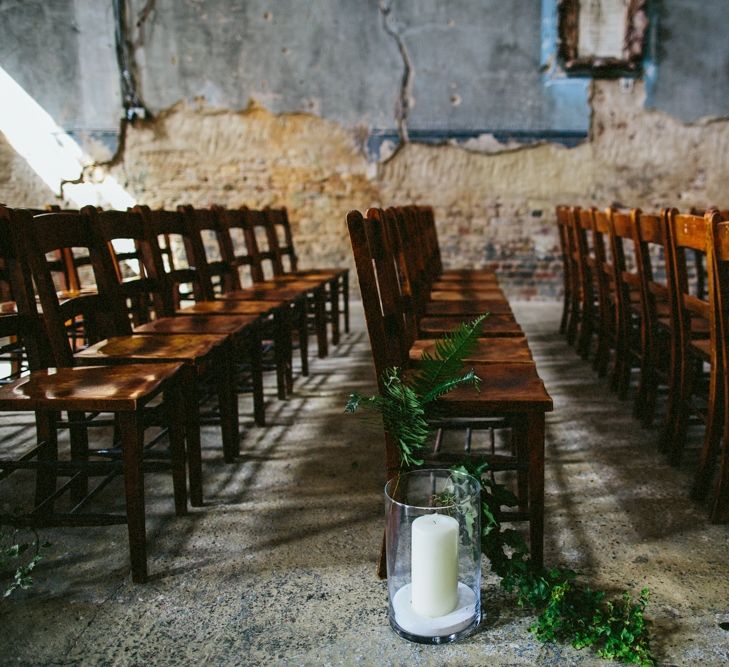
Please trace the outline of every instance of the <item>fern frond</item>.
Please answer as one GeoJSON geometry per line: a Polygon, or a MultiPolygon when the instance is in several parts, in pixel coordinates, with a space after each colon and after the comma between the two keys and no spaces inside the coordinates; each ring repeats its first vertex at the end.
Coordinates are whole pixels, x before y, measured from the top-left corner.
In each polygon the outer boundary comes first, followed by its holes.
{"type": "Polygon", "coordinates": [[[488,312],[467,323],[462,323],[456,330],[435,341],[435,349],[433,354],[424,352],[417,366],[417,372],[413,377],[411,383],[413,390],[421,396],[425,396],[445,381],[457,376],[462,370],[463,360],[474,350],[483,322],[488,315],[488,312]]]}
{"type": "Polygon", "coordinates": [[[422,397],[421,401],[425,405],[437,399],[461,385],[471,386],[477,389],[479,388],[481,380],[476,374],[473,368],[462,376],[444,381],[432,389],[422,397]]]}

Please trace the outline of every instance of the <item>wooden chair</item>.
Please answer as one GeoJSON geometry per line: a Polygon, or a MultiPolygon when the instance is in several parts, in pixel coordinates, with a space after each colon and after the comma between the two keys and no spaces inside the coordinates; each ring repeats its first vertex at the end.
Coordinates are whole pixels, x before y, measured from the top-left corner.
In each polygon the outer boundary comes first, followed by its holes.
{"type": "Polygon", "coordinates": [[[568,207],[559,204],[556,208],[556,217],[562,263],[562,272],[563,284],[562,295],[563,303],[559,329],[560,333],[567,334],[569,321],[572,316],[572,308],[574,300],[574,291],[576,277],[574,269],[574,261],[572,257],[571,239],[572,237],[569,225],[568,207]]]}
{"type": "Polygon", "coordinates": [[[710,519],[714,522],[723,522],[729,520],[729,223],[721,221],[726,219],[725,212],[710,211],[706,214],[709,224],[708,283],[714,317],[712,323],[717,344],[717,380],[713,389],[716,398],[715,417],[721,424],[721,439],[705,438],[693,488],[693,496],[701,500],[708,495],[713,471],[718,458],[718,467],[715,489],[710,500],[710,519]]]}
{"type": "MultiPolygon", "coordinates": [[[[420,279],[424,269],[417,264],[412,246],[406,240],[411,232],[406,228],[404,220],[392,208],[382,213],[377,209],[371,209],[372,217],[380,220],[385,229],[384,236],[385,249],[383,254],[387,261],[395,261],[399,285],[403,295],[403,310],[409,338],[434,338],[454,330],[467,314],[480,314],[491,311],[485,309],[475,313],[465,312],[434,316],[421,316],[427,309],[427,303],[440,301],[440,296],[445,292],[432,292],[428,295],[420,279]]],[[[472,293],[470,288],[461,289],[454,287],[443,301],[459,302],[459,296],[463,296],[462,302],[480,305],[491,305],[497,312],[492,312],[485,324],[481,334],[485,337],[521,337],[524,333],[515,321],[501,290],[492,290],[488,292],[490,299],[468,298],[472,293]]]]}
{"type": "Polygon", "coordinates": [[[293,235],[286,207],[282,208],[267,208],[263,211],[267,227],[267,235],[268,245],[273,254],[273,276],[278,280],[304,280],[327,286],[329,307],[329,320],[332,326],[332,344],[338,345],[340,337],[339,313],[344,313],[344,331],[349,333],[349,270],[345,268],[332,267],[301,270],[298,265],[298,257],[294,247],[293,235]],[[340,296],[342,305],[340,309],[340,296]]]}
{"type": "MultiPolygon", "coordinates": [[[[601,218],[607,223],[613,260],[611,281],[614,286],[614,291],[616,322],[616,356],[611,382],[613,388],[617,390],[621,399],[627,398],[633,367],[643,367],[642,346],[642,336],[644,315],[641,300],[641,282],[637,266],[637,251],[635,243],[634,218],[628,213],[608,209],[603,212],[595,212],[596,225],[601,218]]],[[[641,377],[634,411],[636,418],[642,414],[644,399],[644,381],[641,377]]]]}
{"type": "Polygon", "coordinates": [[[596,209],[582,209],[581,215],[589,217],[592,228],[593,268],[597,293],[598,314],[597,343],[593,366],[600,376],[606,375],[609,363],[611,351],[615,353],[615,368],[622,366],[625,347],[624,337],[627,333],[624,322],[620,320],[622,300],[616,283],[616,261],[611,236],[610,214],[596,209]]]}
{"type": "Polygon", "coordinates": [[[133,582],[140,583],[147,579],[144,483],[144,474],[163,465],[171,469],[176,513],[183,516],[187,511],[184,432],[176,416],[185,409],[185,369],[180,363],[131,364],[121,368],[57,366],[51,369],[42,368],[47,359],[42,353],[43,334],[34,296],[21,257],[29,214],[0,207],[0,251],[5,261],[11,265],[12,281],[20,312],[0,316],[0,329],[4,335],[12,334],[21,337],[27,348],[30,374],[0,385],[0,411],[33,411],[36,419],[36,444],[17,459],[0,458],[0,480],[17,470],[30,468],[36,470],[35,507],[25,516],[0,516],[0,523],[13,525],[48,526],[78,526],[126,524],[128,529],[130,558],[133,582]],[[115,415],[119,436],[119,454],[109,461],[109,455],[117,450],[108,447],[101,452],[103,459],[74,456],[80,429],[78,417],[97,412],[109,412],[115,415]],[[144,429],[149,422],[147,414],[160,396],[168,432],[170,457],[166,462],[145,457],[144,429]],[[119,474],[123,474],[126,508],[124,516],[83,512],[94,495],[119,474]],[[71,459],[59,459],[57,431],[61,411],[77,419],[72,434],[71,459]],[[68,513],[56,510],[58,497],[75,487],[78,478],[101,477],[101,481],[90,492],[72,498],[72,508],[68,513]],[[58,487],[58,477],[71,478],[58,487]]]}
{"type": "MultiPolygon", "coordinates": [[[[131,324],[114,273],[108,245],[96,245],[87,216],[66,213],[41,215],[25,221],[26,252],[43,311],[50,349],[57,366],[90,365],[122,365],[130,363],[182,362],[187,371],[192,404],[184,411],[187,440],[191,503],[202,505],[202,469],[201,465],[199,400],[204,398],[201,379],[209,379],[217,397],[224,455],[229,462],[239,453],[238,407],[235,391],[235,378],[229,361],[232,355],[231,342],[226,335],[210,334],[155,336],[132,334],[131,324]],[[88,250],[92,258],[93,270],[97,291],[59,299],[52,282],[45,255],[65,248],[82,248],[88,250]],[[73,351],[65,335],[64,322],[83,313],[89,344],[83,350],[73,351]]],[[[81,444],[76,454],[80,459],[85,455],[81,444]]]]}
{"type": "MultiPolygon", "coordinates": [[[[122,278],[118,271],[116,275],[121,293],[127,303],[133,325],[133,333],[155,335],[173,335],[217,334],[229,336],[240,369],[250,373],[254,399],[254,417],[257,425],[265,426],[265,408],[263,392],[261,351],[261,324],[259,315],[217,316],[189,316],[177,315],[166,297],[156,267],[165,265],[161,249],[154,239],[150,238],[147,227],[138,213],[114,211],[99,212],[91,206],[81,211],[89,217],[92,231],[98,245],[107,244],[113,250],[115,242],[124,241],[133,245],[137,250],[134,258],[138,264],[138,274],[122,278]]],[[[114,265],[119,265],[118,257],[114,265]]]]}
{"type": "Polygon", "coordinates": [[[263,212],[243,209],[217,212],[221,252],[232,282],[231,287],[224,291],[224,298],[247,299],[249,294],[268,295],[279,295],[291,301],[301,350],[302,374],[308,375],[307,345],[310,320],[317,338],[318,356],[323,359],[328,353],[326,323],[325,288],[326,282],[302,280],[283,280],[277,277],[266,279],[263,266],[265,260],[273,267],[278,259],[275,250],[269,246],[264,250],[260,248],[257,237],[262,236],[266,241],[271,235],[270,226],[263,212]],[[238,244],[234,243],[233,236],[239,233],[238,244]],[[246,281],[248,287],[244,286],[242,279],[246,281]]]}
{"type": "Polygon", "coordinates": [[[201,235],[191,232],[179,211],[152,210],[146,206],[137,206],[133,210],[142,216],[152,247],[162,237],[167,236],[173,243],[177,241],[184,249],[187,266],[177,265],[172,269],[160,259],[160,254],[155,252],[152,257],[155,264],[156,273],[161,283],[165,315],[207,317],[213,315],[238,317],[243,316],[256,316],[261,318],[263,327],[262,336],[272,341],[277,379],[278,398],[283,400],[292,387],[291,360],[291,327],[289,302],[284,300],[274,301],[230,301],[216,300],[204,250],[195,246],[201,243],[201,235]],[[180,307],[180,286],[187,286],[189,296],[195,300],[193,304],[180,307]]]}
{"type": "Polygon", "coordinates": [[[418,221],[420,232],[418,247],[422,250],[431,285],[437,280],[442,281],[453,281],[461,283],[476,283],[484,285],[497,283],[496,276],[492,271],[484,269],[458,269],[444,270],[438,237],[434,212],[432,206],[413,206],[404,208],[414,211],[418,221]]]}
{"type": "Polygon", "coordinates": [[[590,212],[584,213],[580,208],[574,207],[572,211],[572,231],[575,242],[577,268],[580,288],[579,293],[580,298],[579,315],[579,331],[576,342],[578,354],[584,359],[588,358],[590,353],[593,339],[599,330],[599,313],[596,270],[596,260],[590,240],[592,225],[592,216],[590,212]]]}
{"type": "MultiPolygon", "coordinates": [[[[666,212],[666,230],[669,243],[668,278],[669,290],[673,291],[673,301],[677,312],[678,334],[674,341],[675,351],[672,357],[678,361],[670,392],[675,398],[675,406],[667,432],[668,455],[673,464],[679,463],[684,446],[689,416],[695,416],[705,423],[705,449],[713,450],[720,435],[720,420],[717,414],[717,394],[720,384],[721,360],[719,356],[718,336],[714,311],[711,306],[711,299],[703,299],[692,293],[689,287],[687,253],[707,255],[707,250],[713,218],[679,214],[675,208],[666,212]],[[704,395],[699,380],[706,364],[709,369],[708,407],[693,399],[704,395]],[[709,328],[709,338],[699,338],[693,334],[694,327],[692,323],[698,321],[709,328]]],[[[709,293],[716,287],[709,282],[709,293]]]]}
{"type": "MultiPolygon", "coordinates": [[[[543,492],[544,412],[552,409],[552,403],[535,371],[533,363],[505,363],[474,367],[483,381],[480,391],[458,390],[446,396],[442,402],[443,413],[447,419],[464,419],[470,422],[507,417],[512,418],[515,449],[519,466],[527,467],[527,483],[520,490],[520,511],[508,516],[513,519],[529,519],[532,554],[535,564],[541,565],[543,554],[543,492]]],[[[371,209],[365,219],[358,211],[350,211],[347,219],[363,301],[375,368],[380,384],[385,369],[394,366],[405,368],[409,363],[409,347],[405,330],[395,267],[395,258],[387,253],[382,212],[371,209]]],[[[396,474],[399,463],[397,448],[386,433],[386,467],[388,479],[396,474]]]]}

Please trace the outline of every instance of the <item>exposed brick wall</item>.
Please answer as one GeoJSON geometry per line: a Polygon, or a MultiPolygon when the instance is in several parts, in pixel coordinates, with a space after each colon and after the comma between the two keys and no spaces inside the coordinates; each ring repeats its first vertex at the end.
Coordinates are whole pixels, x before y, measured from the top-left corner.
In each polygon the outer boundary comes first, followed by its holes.
{"type": "MultiPolygon", "coordinates": [[[[288,207],[302,266],[352,265],[344,217],[349,209],[403,203],[433,204],[446,265],[490,267],[498,271],[509,297],[551,299],[561,295],[561,270],[553,207],[559,203],[602,206],[621,204],[652,210],[669,205],[683,209],[715,203],[729,205],[724,185],[729,181],[729,122],[724,120],[687,126],[660,113],[645,111],[642,86],[623,91],[615,81],[594,84],[591,140],[571,150],[555,144],[526,146],[485,154],[454,146],[404,145],[387,163],[369,164],[362,147],[366,129],[348,130],[332,122],[307,114],[275,115],[259,107],[240,112],[177,105],[152,121],[128,129],[125,148],[110,170],[140,203],[170,207],[181,203],[288,207]]],[[[16,206],[39,206],[52,197],[4,142],[0,140],[0,200],[16,206]]]]}

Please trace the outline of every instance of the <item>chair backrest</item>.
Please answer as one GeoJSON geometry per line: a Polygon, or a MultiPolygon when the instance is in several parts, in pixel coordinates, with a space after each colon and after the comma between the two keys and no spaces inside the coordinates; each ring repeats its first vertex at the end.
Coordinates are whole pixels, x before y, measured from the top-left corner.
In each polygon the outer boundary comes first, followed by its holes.
{"type": "Polygon", "coordinates": [[[422,235],[425,251],[427,252],[428,264],[432,269],[434,276],[438,276],[443,272],[442,259],[437,232],[437,228],[433,208],[430,206],[417,206],[416,209],[420,226],[422,230],[422,235]]]}
{"type": "Polygon", "coordinates": [[[569,207],[564,205],[556,205],[556,216],[561,255],[564,275],[564,283],[566,287],[571,285],[573,274],[575,270],[574,263],[572,243],[572,236],[570,228],[569,215],[569,207]]]}
{"type": "Polygon", "coordinates": [[[224,242],[221,237],[224,236],[219,220],[218,211],[211,209],[195,208],[189,205],[180,205],[177,210],[183,215],[187,232],[185,242],[188,255],[192,255],[196,265],[205,265],[205,276],[201,276],[201,280],[209,281],[213,295],[230,291],[235,288],[234,272],[231,266],[225,261],[223,248],[224,242]]]}
{"type": "Polygon", "coordinates": [[[20,346],[10,341],[2,353],[17,354],[25,352],[30,370],[46,367],[52,363],[48,346],[43,344],[45,338],[41,316],[38,311],[33,287],[22,238],[23,230],[31,216],[30,211],[10,209],[0,205],[0,256],[3,267],[4,277],[8,282],[8,288],[13,296],[12,311],[0,313],[0,338],[20,338],[20,346]]]}
{"type": "Polygon", "coordinates": [[[165,311],[162,286],[158,277],[148,230],[139,212],[129,211],[98,211],[93,207],[85,207],[81,213],[89,218],[92,233],[99,245],[106,244],[115,260],[114,265],[116,278],[132,321],[136,325],[150,321],[153,312],[155,317],[160,317],[165,311]],[[116,248],[123,243],[136,249],[133,251],[117,252],[116,248]],[[123,265],[125,270],[120,270],[123,265]]]}
{"type": "Polygon", "coordinates": [[[267,231],[269,249],[274,252],[275,258],[273,264],[275,276],[298,271],[298,257],[295,251],[292,231],[286,207],[280,208],[266,208],[263,213],[268,224],[267,231]]]}
{"type": "Polygon", "coordinates": [[[350,211],[347,217],[347,221],[359,282],[377,378],[381,388],[383,372],[389,367],[402,366],[406,364],[408,356],[404,333],[404,327],[396,269],[394,258],[387,252],[383,211],[376,209],[369,209],[365,218],[359,211],[350,211]]]}
{"type": "Polygon", "coordinates": [[[162,289],[163,311],[164,315],[171,315],[180,306],[181,290],[184,286],[190,286],[185,296],[192,297],[197,301],[214,298],[211,279],[207,271],[206,257],[199,234],[191,233],[186,220],[180,212],[167,210],[153,210],[146,206],[134,206],[133,211],[141,215],[152,253],[151,262],[154,266],[155,274],[162,289]],[[160,237],[166,238],[174,245],[176,241],[184,248],[187,266],[172,265],[165,262],[160,247],[160,237]]]}
{"type": "MultiPolygon", "coordinates": [[[[233,289],[246,288],[264,280],[264,275],[256,237],[248,218],[249,211],[244,206],[240,209],[224,209],[220,207],[215,207],[218,215],[221,237],[221,249],[224,260],[231,269],[230,274],[233,289]]],[[[263,216],[259,211],[254,217],[263,216]]]]}
{"type": "Polygon", "coordinates": [[[605,326],[613,326],[617,319],[618,297],[615,270],[615,260],[611,235],[610,212],[594,208],[589,210],[583,210],[582,215],[589,214],[592,226],[592,250],[594,277],[597,288],[601,320],[605,326]]]}
{"type": "MultiPolygon", "coordinates": [[[[694,318],[701,318],[711,324],[713,315],[709,299],[692,294],[690,289],[688,252],[699,253],[706,259],[710,237],[709,232],[711,221],[711,214],[704,216],[681,214],[675,209],[671,209],[666,212],[666,225],[669,249],[669,258],[667,264],[669,289],[673,290],[673,302],[677,308],[679,331],[682,344],[686,344],[691,339],[691,323],[694,318]]],[[[714,329],[711,325],[710,330],[713,339],[714,329]]],[[[713,289],[709,284],[709,292],[713,289]]],[[[706,266],[706,260],[701,263],[706,266]]]]}
{"type": "Polygon", "coordinates": [[[716,328],[717,351],[723,384],[724,404],[724,423],[729,425],[729,413],[725,408],[729,401],[729,222],[723,222],[726,218],[723,212],[713,210],[706,213],[709,224],[709,254],[707,263],[709,291],[712,296],[712,306],[714,313],[714,324],[716,328]]]}
{"type": "Polygon", "coordinates": [[[26,254],[41,304],[50,348],[57,366],[74,366],[73,352],[65,326],[66,322],[82,318],[87,342],[92,343],[111,336],[131,334],[131,327],[113,269],[113,260],[107,244],[97,245],[91,232],[88,218],[82,214],[65,212],[38,215],[24,220],[23,235],[26,254]],[[47,256],[68,250],[79,249],[88,253],[92,260],[93,284],[79,285],[82,292],[58,297],[52,277],[47,256]]]}
{"type": "Polygon", "coordinates": [[[242,208],[246,229],[244,237],[251,262],[253,278],[256,282],[270,278],[283,275],[284,271],[280,246],[278,245],[277,236],[273,230],[274,226],[270,219],[279,216],[280,210],[258,210],[242,208]]]}

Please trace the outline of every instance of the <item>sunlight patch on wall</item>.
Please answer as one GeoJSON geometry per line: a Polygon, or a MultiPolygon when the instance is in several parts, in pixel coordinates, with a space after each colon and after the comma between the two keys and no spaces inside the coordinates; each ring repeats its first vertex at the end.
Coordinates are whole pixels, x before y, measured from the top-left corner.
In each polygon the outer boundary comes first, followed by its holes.
{"type": "Polygon", "coordinates": [[[76,183],[68,183],[81,179],[85,169],[94,163],[81,148],[51,117],[4,69],[0,67],[0,125],[0,130],[14,149],[53,191],[60,194],[76,207],[87,205],[102,206],[123,210],[137,202],[112,176],[99,168],[91,179],[76,183]]]}

